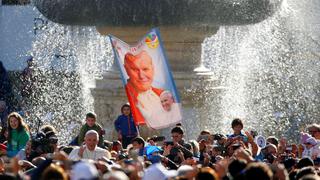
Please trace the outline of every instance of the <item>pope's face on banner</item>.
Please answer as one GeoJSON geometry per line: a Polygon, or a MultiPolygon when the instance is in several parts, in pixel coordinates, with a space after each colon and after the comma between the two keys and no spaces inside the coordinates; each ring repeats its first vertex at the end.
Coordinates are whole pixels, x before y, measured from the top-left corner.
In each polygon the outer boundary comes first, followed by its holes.
{"type": "Polygon", "coordinates": [[[127,83],[131,83],[138,93],[146,91],[151,88],[151,85],[153,80],[154,74],[154,68],[153,66],[151,57],[148,55],[146,51],[142,51],[142,52],[136,55],[132,55],[131,53],[127,53],[125,56],[125,61],[124,66],[127,73],[129,77],[129,82],[127,83]]]}
{"type": "Polygon", "coordinates": [[[166,111],[170,111],[171,110],[171,106],[174,102],[173,98],[171,93],[167,91],[166,91],[164,92],[160,95],[160,98],[163,109],[166,111]]]}

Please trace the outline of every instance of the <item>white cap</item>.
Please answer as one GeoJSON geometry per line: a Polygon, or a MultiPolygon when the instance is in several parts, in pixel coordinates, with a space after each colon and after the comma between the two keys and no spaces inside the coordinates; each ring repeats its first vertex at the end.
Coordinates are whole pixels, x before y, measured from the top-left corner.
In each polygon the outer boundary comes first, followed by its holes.
{"type": "Polygon", "coordinates": [[[173,177],[177,176],[177,171],[173,170],[167,170],[161,163],[157,163],[152,165],[146,170],[142,180],[165,180],[171,177],[173,177]]]}
{"type": "Polygon", "coordinates": [[[128,176],[123,172],[121,171],[112,171],[108,173],[103,176],[103,179],[107,179],[108,180],[108,179],[119,180],[129,180],[128,176]]]}
{"type": "Polygon", "coordinates": [[[188,173],[189,172],[194,170],[194,168],[192,166],[188,165],[183,165],[179,167],[177,171],[179,176],[182,176],[188,173]]]}
{"type": "Polygon", "coordinates": [[[76,163],[73,167],[71,173],[71,180],[87,180],[99,177],[98,171],[97,170],[95,166],[89,162],[83,161],[76,163]]]}
{"type": "Polygon", "coordinates": [[[306,142],[307,143],[311,143],[309,144],[316,145],[317,144],[317,140],[313,137],[311,137],[307,139],[306,142]]]}

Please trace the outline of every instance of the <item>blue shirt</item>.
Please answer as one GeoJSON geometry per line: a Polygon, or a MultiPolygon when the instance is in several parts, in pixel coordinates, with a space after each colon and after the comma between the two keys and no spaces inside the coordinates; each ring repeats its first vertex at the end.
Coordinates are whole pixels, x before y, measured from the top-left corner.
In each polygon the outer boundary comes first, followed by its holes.
{"type": "Polygon", "coordinates": [[[121,135],[124,136],[135,136],[139,133],[137,133],[137,128],[134,123],[133,118],[130,114],[130,116],[120,115],[116,120],[114,124],[117,132],[121,131],[121,135]]]}

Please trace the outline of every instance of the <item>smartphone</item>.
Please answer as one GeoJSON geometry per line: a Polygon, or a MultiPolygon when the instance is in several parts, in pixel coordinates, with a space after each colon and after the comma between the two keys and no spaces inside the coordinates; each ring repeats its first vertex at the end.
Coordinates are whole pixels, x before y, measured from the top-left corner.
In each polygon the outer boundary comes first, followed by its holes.
{"type": "Polygon", "coordinates": [[[248,142],[248,137],[246,136],[242,136],[243,143],[244,142],[248,142]]]}
{"type": "Polygon", "coordinates": [[[201,140],[208,141],[209,139],[209,135],[199,135],[197,141],[200,142],[201,140]]]}
{"type": "Polygon", "coordinates": [[[285,151],[287,152],[285,153],[291,153],[292,151],[292,146],[287,146],[285,151]]]}

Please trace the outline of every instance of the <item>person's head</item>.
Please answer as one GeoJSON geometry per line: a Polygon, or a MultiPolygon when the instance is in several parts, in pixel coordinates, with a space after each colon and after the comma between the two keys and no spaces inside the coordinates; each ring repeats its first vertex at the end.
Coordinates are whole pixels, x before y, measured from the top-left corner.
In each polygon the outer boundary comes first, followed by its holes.
{"type": "Polygon", "coordinates": [[[196,180],[200,180],[204,179],[209,180],[214,180],[218,179],[218,176],[216,172],[211,168],[207,167],[204,167],[200,169],[199,170],[196,176],[196,180]]]}
{"type": "Polygon", "coordinates": [[[194,156],[197,157],[200,155],[200,151],[199,144],[196,140],[190,140],[189,143],[191,144],[193,151],[194,156]]]}
{"type": "Polygon", "coordinates": [[[95,114],[91,112],[90,112],[86,114],[86,123],[89,127],[93,127],[95,125],[96,121],[96,114],[95,114]]]}
{"type": "Polygon", "coordinates": [[[135,150],[139,150],[143,148],[144,148],[145,144],[145,142],[143,138],[141,137],[137,137],[135,138],[131,141],[134,151],[135,150]]]}
{"type": "Polygon", "coordinates": [[[242,129],[243,129],[243,123],[241,119],[235,118],[237,119],[235,119],[232,121],[231,126],[234,132],[234,134],[240,134],[242,129]]]}
{"type": "Polygon", "coordinates": [[[7,120],[8,118],[8,129],[10,133],[12,131],[10,130],[16,129],[14,130],[22,131],[23,129],[28,130],[27,126],[24,121],[20,114],[16,112],[13,112],[9,114],[7,120]]]}
{"type": "Polygon", "coordinates": [[[54,164],[50,164],[43,172],[41,176],[40,180],[54,180],[58,179],[63,180],[68,180],[68,176],[67,174],[62,167],[59,166],[54,164]]]}
{"type": "Polygon", "coordinates": [[[277,153],[277,147],[273,144],[269,144],[264,148],[266,149],[266,153],[269,154],[276,155],[277,153]]]}
{"type": "Polygon", "coordinates": [[[271,170],[268,166],[267,164],[261,163],[250,163],[245,169],[245,178],[248,179],[252,179],[267,180],[271,180],[273,176],[273,174],[271,170]]]}
{"type": "Polygon", "coordinates": [[[310,125],[307,127],[307,129],[309,134],[313,137],[319,140],[320,138],[320,125],[315,123],[310,125]]]}
{"type": "Polygon", "coordinates": [[[99,137],[98,133],[94,130],[89,130],[85,135],[84,141],[86,145],[87,148],[91,151],[95,150],[96,147],[99,141],[99,137]]]}
{"type": "Polygon", "coordinates": [[[52,132],[55,134],[57,134],[57,133],[56,129],[51,125],[47,124],[45,125],[43,125],[40,129],[40,131],[44,132],[46,134],[51,131],[52,132]]]}
{"type": "Polygon", "coordinates": [[[317,140],[313,137],[311,137],[307,139],[305,143],[306,150],[307,149],[309,149],[316,145],[317,145],[317,140]]]}
{"type": "Polygon", "coordinates": [[[297,179],[299,179],[307,175],[317,175],[317,172],[314,167],[308,166],[310,167],[306,167],[302,168],[299,170],[298,171],[295,177],[297,179]]]}
{"type": "Polygon", "coordinates": [[[267,141],[268,143],[273,144],[277,147],[278,147],[279,142],[277,138],[274,136],[269,136],[267,139],[267,141]]]}
{"type": "Polygon", "coordinates": [[[314,162],[309,157],[305,157],[305,158],[300,159],[298,163],[297,164],[297,168],[300,169],[302,168],[311,166],[312,168],[314,166],[314,162]]]}
{"type": "Polygon", "coordinates": [[[162,106],[163,107],[165,111],[169,111],[171,110],[171,106],[174,102],[173,96],[172,96],[171,92],[167,91],[163,91],[160,95],[160,98],[162,106]]]}
{"type": "Polygon", "coordinates": [[[128,53],[125,55],[124,62],[124,67],[129,77],[129,82],[135,89],[138,93],[146,91],[150,89],[153,81],[154,75],[154,67],[152,62],[152,58],[150,57],[146,51],[141,51],[139,54],[135,55],[128,53]]]}
{"type": "Polygon", "coordinates": [[[173,142],[179,142],[183,139],[184,131],[182,127],[181,126],[177,126],[175,127],[171,130],[171,134],[173,142]]]}
{"type": "Polygon", "coordinates": [[[121,113],[126,116],[129,116],[131,114],[130,105],[128,104],[124,104],[121,108],[121,113]]]}
{"type": "Polygon", "coordinates": [[[2,100],[0,100],[0,113],[5,111],[6,109],[6,102],[2,100]]]}
{"type": "Polygon", "coordinates": [[[233,160],[230,164],[229,163],[228,170],[229,172],[232,177],[234,178],[238,175],[239,175],[241,171],[245,169],[247,165],[247,162],[244,160],[238,159],[233,160]]]}
{"type": "Polygon", "coordinates": [[[121,150],[122,150],[122,143],[121,142],[117,140],[118,141],[113,141],[112,144],[112,148],[111,149],[117,152],[121,150]]]}
{"type": "Polygon", "coordinates": [[[192,166],[188,165],[182,165],[178,168],[177,173],[178,171],[178,176],[183,177],[188,180],[192,180],[194,179],[197,172],[196,169],[195,170],[192,166]]]}

